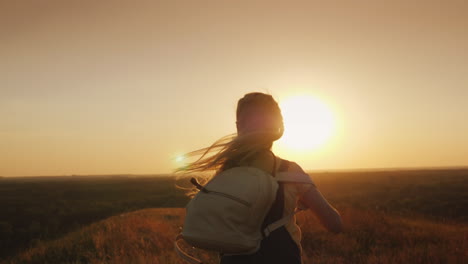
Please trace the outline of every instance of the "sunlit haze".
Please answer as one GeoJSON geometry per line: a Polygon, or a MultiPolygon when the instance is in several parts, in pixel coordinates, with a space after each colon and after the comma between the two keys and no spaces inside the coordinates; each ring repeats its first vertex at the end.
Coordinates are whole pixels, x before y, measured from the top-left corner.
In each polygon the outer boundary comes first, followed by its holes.
{"type": "Polygon", "coordinates": [[[0,176],[95,174],[142,174],[169,173],[183,162],[183,153],[208,146],[220,137],[235,132],[235,111],[237,100],[246,93],[255,91],[271,93],[282,106],[286,125],[284,138],[275,143],[274,150],[281,157],[295,161],[307,170],[373,168],[468,166],[468,1],[373,1],[49,1],[7,1],[0,3],[0,176]]]}
{"type": "Polygon", "coordinates": [[[307,95],[297,95],[285,99],[280,105],[284,121],[285,131],[282,137],[278,142],[277,146],[277,150],[283,152],[289,152],[289,154],[294,154],[300,150],[304,155],[306,151],[314,151],[329,141],[335,132],[336,120],[331,110],[324,103],[317,99],[307,95]]]}

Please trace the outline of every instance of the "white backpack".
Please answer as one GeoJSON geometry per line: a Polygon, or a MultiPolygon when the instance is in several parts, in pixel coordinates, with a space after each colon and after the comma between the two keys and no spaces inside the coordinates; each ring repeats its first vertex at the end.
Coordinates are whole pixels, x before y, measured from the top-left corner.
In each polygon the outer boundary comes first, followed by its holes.
{"type": "Polygon", "coordinates": [[[230,168],[218,174],[203,187],[193,177],[191,181],[200,191],[188,204],[186,208],[186,215],[182,233],[176,238],[175,247],[179,256],[191,263],[202,263],[197,259],[193,258],[180,249],[178,242],[181,238],[194,247],[218,252],[227,255],[252,254],[259,250],[262,239],[266,237],[273,231],[286,224],[297,211],[269,225],[262,231],[262,224],[275,199],[278,188],[278,181],[285,182],[294,182],[313,183],[306,173],[292,172],[278,172],[274,171],[272,175],[258,168],[245,166],[230,168]]]}

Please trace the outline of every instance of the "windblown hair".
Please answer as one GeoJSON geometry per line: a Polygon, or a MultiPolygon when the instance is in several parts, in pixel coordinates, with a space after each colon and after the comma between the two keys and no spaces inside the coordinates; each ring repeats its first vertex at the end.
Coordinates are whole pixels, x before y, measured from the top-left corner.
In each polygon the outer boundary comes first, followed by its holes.
{"type": "Polygon", "coordinates": [[[246,165],[255,154],[265,150],[270,150],[274,141],[278,139],[282,136],[284,128],[282,115],[278,104],[271,95],[257,92],[247,94],[238,101],[236,113],[236,121],[238,132],[221,138],[208,147],[197,150],[186,154],[186,157],[200,156],[197,160],[183,167],[177,169],[176,172],[186,172],[184,173],[209,171],[214,170],[218,172],[237,166],[246,165]]]}

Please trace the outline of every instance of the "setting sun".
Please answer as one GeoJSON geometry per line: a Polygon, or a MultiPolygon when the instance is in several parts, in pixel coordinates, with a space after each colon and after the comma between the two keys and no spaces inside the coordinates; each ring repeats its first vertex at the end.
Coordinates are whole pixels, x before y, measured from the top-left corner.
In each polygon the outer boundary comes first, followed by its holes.
{"type": "Polygon", "coordinates": [[[335,120],[332,112],[328,106],[320,100],[310,96],[302,95],[287,98],[279,104],[281,106],[283,116],[285,129],[283,137],[279,141],[278,143],[289,149],[304,151],[316,149],[326,143],[334,133],[335,125],[335,120]]]}

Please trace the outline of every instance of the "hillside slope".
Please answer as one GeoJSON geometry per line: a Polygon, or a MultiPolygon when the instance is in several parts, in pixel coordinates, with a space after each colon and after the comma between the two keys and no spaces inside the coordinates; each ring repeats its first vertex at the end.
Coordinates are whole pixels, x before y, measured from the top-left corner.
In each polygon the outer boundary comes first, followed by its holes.
{"type": "Polygon", "coordinates": [[[10,263],[136,263],[176,263],[176,256],[173,252],[173,240],[182,222],[183,209],[168,209],[160,208],[142,210],[116,216],[94,223],[78,231],[70,233],[61,239],[39,243],[36,247],[26,251],[14,258],[10,263]]]}
{"type": "MultiPolygon", "coordinates": [[[[341,209],[346,232],[336,235],[328,233],[321,228],[314,217],[310,212],[300,213],[298,221],[303,230],[304,263],[449,263],[465,263],[468,258],[468,225],[462,223],[448,224],[421,219],[407,218],[376,212],[362,211],[354,209],[341,209]]],[[[169,264],[182,263],[173,250],[173,240],[183,222],[184,209],[155,208],[137,211],[113,217],[97,222],[57,240],[41,242],[35,247],[25,251],[6,263],[143,263],[169,264]]],[[[209,263],[216,263],[216,255],[211,253],[187,249],[209,263]]]]}

